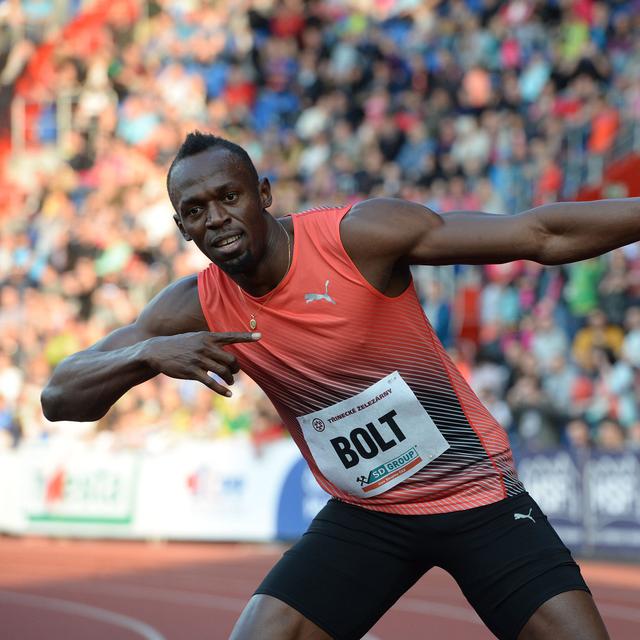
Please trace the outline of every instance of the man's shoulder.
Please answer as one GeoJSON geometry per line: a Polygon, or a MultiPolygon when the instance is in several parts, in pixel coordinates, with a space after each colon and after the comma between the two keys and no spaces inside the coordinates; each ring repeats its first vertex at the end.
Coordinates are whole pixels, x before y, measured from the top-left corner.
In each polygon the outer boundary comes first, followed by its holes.
{"type": "Polygon", "coordinates": [[[393,224],[399,218],[406,216],[412,216],[430,214],[435,213],[422,204],[399,198],[385,197],[376,197],[359,201],[351,206],[349,213],[349,218],[352,219],[356,218],[379,219],[388,224],[393,224]]]}
{"type": "Polygon", "coordinates": [[[395,198],[378,197],[360,201],[353,205],[343,219],[341,225],[341,234],[343,242],[361,244],[377,249],[387,241],[392,242],[395,237],[399,236],[410,235],[410,231],[415,228],[423,229],[430,226],[437,226],[439,222],[439,216],[429,209],[418,203],[395,198]],[[376,246],[371,245],[372,241],[376,246]]]}
{"type": "Polygon", "coordinates": [[[176,280],[168,285],[161,293],[169,300],[176,303],[183,302],[187,303],[195,298],[197,301],[198,274],[194,273],[176,280]]]}
{"type": "Polygon", "coordinates": [[[194,273],[179,279],[170,284],[165,290],[165,294],[167,298],[167,303],[176,308],[176,313],[185,314],[191,314],[196,311],[201,313],[201,308],[198,290],[198,274],[194,273]]]}
{"type": "Polygon", "coordinates": [[[291,213],[281,219],[290,218],[294,227],[310,229],[319,229],[323,227],[333,227],[336,220],[341,220],[350,209],[352,205],[348,205],[315,206],[291,213]]]}
{"type": "Polygon", "coordinates": [[[320,205],[311,207],[289,214],[293,217],[300,218],[318,216],[325,216],[332,213],[336,213],[350,209],[352,204],[347,205],[320,205]]]}

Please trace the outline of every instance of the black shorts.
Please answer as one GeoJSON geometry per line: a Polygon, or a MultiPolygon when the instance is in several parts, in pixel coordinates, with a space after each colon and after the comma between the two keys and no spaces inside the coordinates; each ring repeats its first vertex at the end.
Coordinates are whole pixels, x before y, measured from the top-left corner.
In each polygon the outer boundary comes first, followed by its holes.
{"type": "Polygon", "coordinates": [[[490,505],[453,513],[418,516],[398,515],[375,512],[331,499],[315,518],[302,538],[287,551],[255,592],[272,596],[290,605],[337,640],[355,640],[361,638],[392,605],[404,593],[433,566],[439,566],[452,575],[468,600],[490,630],[500,639],[515,639],[527,621],[540,605],[553,596],[571,590],[589,590],[569,552],[532,498],[525,493],[490,505]]]}

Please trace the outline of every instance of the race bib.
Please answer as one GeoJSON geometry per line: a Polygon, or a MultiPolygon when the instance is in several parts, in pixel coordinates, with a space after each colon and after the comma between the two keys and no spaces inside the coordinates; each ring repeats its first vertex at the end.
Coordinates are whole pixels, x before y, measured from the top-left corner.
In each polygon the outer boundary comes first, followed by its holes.
{"type": "Polygon", "coordinates": [[[400,374],[397,370],[355,396],[324,409],[297,418],[317,466],[326,478],[342,490],[357,497],[366,498],[381,494],[413,475],[447,450],[450,446],[400,374]]]}

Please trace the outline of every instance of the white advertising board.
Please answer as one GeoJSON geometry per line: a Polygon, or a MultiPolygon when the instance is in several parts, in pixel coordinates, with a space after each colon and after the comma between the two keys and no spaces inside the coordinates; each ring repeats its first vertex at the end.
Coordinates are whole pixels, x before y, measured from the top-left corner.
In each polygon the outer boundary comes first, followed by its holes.
{"type": "Polygon", "coordinates": [[[234,438],[209,442],[189,441],[163,454],[102,452],[76,446],[68,449],[42,447],[0,453],[0,531],[14,534],[27,533],[80,537],[270,541],[276,537],[277,507],[285,477],[301,456],[294,444],[286,438],[257,450],[247,438],[234,438]]]}

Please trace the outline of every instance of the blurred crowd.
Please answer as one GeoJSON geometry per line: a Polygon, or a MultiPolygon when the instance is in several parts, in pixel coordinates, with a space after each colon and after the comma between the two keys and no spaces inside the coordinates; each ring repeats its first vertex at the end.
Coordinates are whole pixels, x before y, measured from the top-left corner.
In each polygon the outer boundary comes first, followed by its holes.
{"type": "MultiPolygon", "coordinates": [[[[596,183],[621,140],[640,131],[640,8],[637,1],[437,0],[245,0],[223,1],[167,0],[67,3],[62,26],[46,15],[64,2],[0,2],[0,135],[12,143],[1,181],[0,244],[0,448],[61,438],[85,438],[107,447],[161,448],[186,435],[207,438],[245,432],[259,445],[284,433],[272,408],[252,382],[240,375],[231,400],[221,399],[197,383],[156,378],[129,392],[105,418],[94,424],[49,423],[41,414],[38,394],[58,361],[134,319],[148,300],[171,281],[204,267],[203,257],[179,238],[165,190],[166,170],[187,131],[208,130],[242,144],[275,188],[274,215],[380,195],[407,198],[440,211],[471,209],[506,215],[540,204],[573,197],[582,184],[596,183]]],[[[416,269],[415,278],[428,316],[470,383],[519,447],[542,448],[564,444],[583,451],[592,446],[613,450],[640,446],[640,249],[633,245],[603,257],[571,265],[544,269],[524,261],[501,266],[416,269]]]]}

